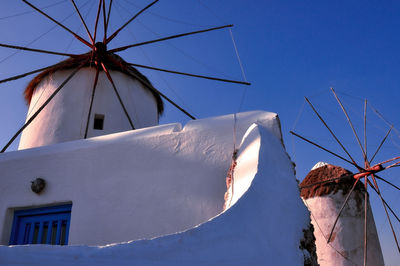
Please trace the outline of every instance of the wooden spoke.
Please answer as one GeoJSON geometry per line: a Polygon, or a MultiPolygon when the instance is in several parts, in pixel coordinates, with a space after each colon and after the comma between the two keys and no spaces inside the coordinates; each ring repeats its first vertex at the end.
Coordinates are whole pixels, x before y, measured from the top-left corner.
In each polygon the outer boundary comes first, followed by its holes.
{"type": "Polygon", "coordinates": [[[103,0],[102,6],[103,20],[103,30],[104,32],[103,43],[105,43],[107,36],[106,19],[107,21],[106,14],[105,0],[103,0]]]}
{"type": "Polygon", "coordinates": [[[389,210],[399,223],[400,223],[400,219],[390,206],[382,197],[381,195],[381,198],[384,203],[389,210]]]}
{"type": "MultiPolygon", "coordinates": [[[[387,207],[389,210],[393,215],[400,224],[400,217],[397,216],[397,215],[390,206],[385,200],[381,194],[381,199],[382,199],[384,203],[387,207]]],[[[377,194],[378,192],[375,187],[371,185],[372,188],[377,194]]],[[[376,175],[375,176],[376,178],[376,175]]]]}
{"type": "Polygon", "coordinates": [[[90,38],[90,39],[92,43],[93,46],[95,43],[93,38],[88,28],[86,23],[85,23],[84,19],[81,14],[74,0],[71,0],[72,3],[79,16],[81,21],[85,28],[89,38],[90,38]]]}
{"type": "Polygon", "coordinates": [[[333,155],[354,166],[359,169],[363,169],[359,166],[353,162],[348,160],[341,156],[325,148],[318,144],[311,141],[292,131],[290,131],[290,133],[311,144],[333,155]]]}
{"type": "Polygon", "coordinates": [[[377,183],[374,175],[373,174],[371,175],[374,185],[371,184],[371,187],[376,186],[374,187],[378,190],[376,191],[379,191],[379,187],[377,183]]]}
{"type": "Polygon", "coordinates": [[[106,39],[105,44],[108,44],[111,40],[115,38],[119,32],[123,29],[136,18],[146,10],[152,6],[160,0],[156,0],[154,1],[142,9],[137,13],[123,25],[118,29],[109,37],[106,39]]]}
{"type": "Polygon", "coordinates": [[[385,136],[378,147],[374,154],[371,158],[369,162],[371,165],[371,163],[379,151],[382,146],[386,140],[388,136],[393,128],[393,124],[389,129],[385,136]]]}
{"type": "MultiPolygon", "coordinates": [[[[368,246],[368,192],[368,175],[365,176],[364,187],[365,190],[364,195],[364,266],[367,266],[368,252],[367,254],[368,246]]],[[[363,153],[364,163],[364,168],[370,168],[370,167],[367,156],[367,133],[366,135],[367,127],[366,123],[367,119],[367,101],[365,98],[364,107],[364,126],[363,130],[364,134],[364,149],[362,149],[363,153]]],[[[373,182],[377,185],[376,186],[378,190],[378,186],[376,182],[375,178],[373,178],[373,182]]]]}
{"type": "Polygon", "coordinates": [[[400,219],[390,206],[382,197],[381,195],[381,198],[386,206],[389,210],[399,223],[400,223],[400,219]]]}
{"type": "Polygon", "coordinates": [[[364,266],[367,266],[367,253],[368,239],[367,234],[368,236],[368,231],[367,227],[368,225],[367,221],[368,215],[368,195],[367,191],[368,187],[368,176],[365,176],[364,189],[365,187],[364,198],[364,266]]]}
{"type": "Polygon", "coordinates": [[[387,207],[389,207],[391,212],[392,212],[398,221],[400,222],[400,221],[397,216],[387,203],[383,198],[383,196],[382,196],[378,185],[376,181],[375,177],[388,183],[390,183],[389,182],[379,177],[374,174],[371,175],[371,176],[374,183],[374,186],[371,185],[371,186],[375,191],[378,195],[381,200],[383,206],[389,223],[392,231],[393,236],[399,252],[400,254],[400,247],[397,239],[396,234],[393,227],[389,214],[387,210],[387,207]]]}
{"type": "Polygon", "coordinates": [[[365,157],[364,155],[365,163],[365,168],[367,168],[367,164],[369,164],[367,154],[368,156],[367,147],[367,132],[366,134],[367,128],[366,122],[367,120],[367,99],[365,99],[364,104],[364,145],[365,157]]]}
{"type": "Polygon", "coordinates": [[[47,69],[52,68],[60,64],[58,63],[56,64],[42,68],[35,70],[22,74],[11,77],[1,80],[0,79],[0,84],[3,83],[8,82],[10,81],[19,79],[27,76],[30,75],[43,71],[47,69]]]}
{"type": "Polygon", "coordinates": [[[94,37],[93,35],[94,41],[95,43],[96,41],[97,32],[99,17],[100,17],[100,13],[102,4],[102,0],[99,0],[99,4],[97,13],[95,22],[94,37]]]}
{"type": "Polygon", "coordinates": [[[0,43],[0,47],[3,47],[13,49],[29,51],[34,52],[49,54],[56,55],[60,55],[65,56],[74,57],[76,56],[75,54],[71,54],[67,53],[57,52],[45,50],[38,49],[25,47],[13,45],[5,44],[0,43]]]}
{"type": "Polygon", "coordinates": [[[305,99],[312,109],[319,119],[324,125],[328,130],[330,133],[345,152],[348,156],[352,162],[351,164],[355,166],[359,169],[360,169],[359,165],[358,167],[355,161],[347,150],[339,140],[327,124],[324,120],[316,110],[312,104],[306,96],[305,99]]]}
{"type": "Polygon", "coordinates": [[[393,161],[396,160],[400,159],[400,156],[399,156],[392,158],[385,161],[378,163],[382,165],[383,164],[385,164],[393,161]]]}
{"type": "Polygon", "coordinates": [[[173,101],[165,95],[158,90],[153,87],[156,92],[162,97],[175,107],[186,115],[190,118],[194,120],[196,120],[196,118],[188,112],[173,101]]]}
{"type": "Polygon", "coordinates": [[[400,191],[400,187],[397,186],[383,178],[380,177],[375,174],[374,177],[375,175],[376,179],[378,179],[386,183],[396,189],[400,191]]]}
{"type": "Polygon", "coordinates": [[[163,69],[154,67],[148,66],[132,63],[130,63],[130,65],[141,68],[144,68],[159,71],[175,74],[183,75],[187,76],[200,78],[212,80],[220,81],[224,82],[240,84],[247,85],[251,85],[251,83],[241,81],[231,80],[213,77],[210,77],[202,75],[193,74],[181,72],[170,70],[163,69]]]}
{"type": "Polygon", "coordinates": [[[396,162],[384,168],[386,169],[393,168],[391,167],[396,167],[400,165],[400,161],[396,162]]]}
{"type": "Polygon", "coordinates": [[[64,81],[50,96],[43,104],[28,120],[15,134],[3,148],[0,152],[0,153],[4,153],[7,149],[26,127],[30,125],[32,122],[48,104],[57,94],[69,81],[86,63],[85,61],[83,64],[82,64],[71,73],[64,81]]]}
{"type": "MultiPolygon", "coordinates": [[[[394,239],[399,253],[400,253],[400,248],[399,243],[397,239],[397,237],[392,224],[389,214],[386,207],[387,203],[385,205],[385,202],[383,198],[379,189],[379,187],[377,187],[375,191],[376,191],[379,197],[380,198],[385,211],[389,224],[391,228],[394,239]]],[[[375,175],[372,175],[373,179],[374,178],[373,176],[375,175]]]]}
{"type": "Polygon", "coordinates": [[[368,161],[366,155],[366,154],[358,136],[353,125],[349,116],[348,115],[346,110],[335,92],[333,88],[331,88],[331,90],[333,93],[337,101],[345,115],[350,126],[359,145],[362,151],[364,158],[364,162],[366,162],[368,161]]]}
{"type": "Polygon", "coordinates": [[[92,45],[84,39],[65,26],[53,18],[51,17],[41,10],[26,0],[21,0],[25,3],[43,15],[54,22],[55,23],[64,29],[69,32],[76,38],[80,41],[85,44],[91,48],[92,48],[92,45]]]}
{"type": "Polygon", "coordinates": [[[106,30],[108,30],[109,21],[110,17],[111,11],[113,0],[110,0],[108,11],[106,25],[106,30]]]}
{"type": "Polygon", "coordinates": [[[118,52],[125,50],[129,48],[140,46],[157,42],[159,42],[176,38],[178,38],[191,35],[202,33],[215,30],[221,29],[229,27],[231,27],[234,25],[223,25],[225,26],[216,27],[202,30],[185,33],[174,35],[166,37],[148,41],[138,43],[117,48],[111,50],[109,51],[113,53],[118,52]]]}
{"type": "MultiPolygon", "coordinates": [[[[9,14],[5,16],[0,17],[0,20],[2,20],[16,17],[28,14],[34,13],[36,11],[31,10],[29,11],[25,11],[12,14],[9,14]]],[[[40,7],[42,8],[40,9],[48,9],[48,8],[56,6],[64,3],[67,0],[62,0],[45,6],[40,7]]]]}
{"type": "MultiPolygon", "coordinates": [[[[358,144],[362,151],[364,162],[364,168],[357,165],[354,160],[320,115],[316,110],[309,100],[305,97],[306,100],[319,119],[329,131],[336,141],[350,158],[350,161],[331,151],[291,131],[290,133],[319,148],[355,166],[359,171],[359,173],[349,176],[351,178],[356,179],[339,210],[331,230],[328,238],[326,238],[328,243],[331,241],[335,227],[350,197],[361,178],[364,177],[364,226],[363,251],[364,265],[366,266],[368,262],[368,202],[369,198],[368,191],[368,185],[379,195],[392,231],[393,236],[396,243],[397,248],[400,254],[400,249],[399,242],[388,211],[389,210],[400,224],[400,219],[397,215],[384,199],[381,193],[376,179],[379,179],[400,191],[400,188],[392,183],[376,175],[377,173],[390,168],[400,166],[400,156],[381,162],[372,166],[370,165],[386,140],[394,126],[391,126],[370,160],[368,160],[367,131],[367,100],[364,101],[363,130],[364,143],[362,144],[353,124],[344,106],[333,88],[330,88],[343,112],[352,130],[358,144]],[[384,167],[384,165],[390,163],[390,165],[384,167]],[[368,180],[370,175],[372,180],[368,180]]],[[[300,189],[338,180],[346,177],[339,177],[330,180],[326,180],[302,187],[300,185],[300,189]]],[[[375,109],[374,111],[382,118],[382,117],[375,109]]]]}
{"type": "Polygon", "coordinates": [[[387,209],[387,207],[390,211],[395,217],[400,224],[400,219],[389,205],[384,199],[379,190],[379,188],[375,188],[372,186],[371,186],[378,195],[381,200],[382,203],[388,220],[392,231],[393,236],[399,252],[400,254],[400,249],[398,241],[389,215],[387,209]]]}
{"type": "Polygon", "coordinates": [[[109,80],[113,88],[120,103],[127,118],[129,122],[129,123],[133,130],[135,129],[134,125],[132,121],[124,104],[123,103],[119,93],[111,76],[108,70],[104,64],[102,62],[101,65],[109,80]]]}
{"type": "Polygon", "coordinates": [[[382,199],[383,201],[386,206],[389,210],[399,223],[400,223],[400,219],[397,215],[393,210],[383,198],[382,199]]]}
{"type": "Polygon", "coordinates": [[[94,81],[92,91],[90,103],[89,108],[87,121],[85,131],[84,137],[85,139],[87,138],[89,123],[90,123],[90,119],[93,103],[94,98],[98,80],[100,69],[98,65],[96,68],[96,72],[94,81]]]}
{"type": "MultiPolygon", "coordinates": [[[[120,64],[119,65],[123,68],[134,78],[141,82],[144,86],[150,90],[155,92],[170,103],[175,107],[186,115],[190,118],[194,120],[196,120],[196,118],[188,112],[173,101],[165,95],[155,88],[147,81],[142,78],[138,75],[131,71],[130,71],[124,66],[120,64]]],[[[109,56],[109,60],[113,61],[114,63],[119,64],[116,62],[110,57],[109,56]]]]}
{"type": "Polygon", "coordinates": [[[328,244],[330,242],[336,225],[341,214],[351,195],[360,179],[359,177],[354,183],[350,191],[346,197],[335,220],[331,230],[329,236],[327,240],[328,244]]]}

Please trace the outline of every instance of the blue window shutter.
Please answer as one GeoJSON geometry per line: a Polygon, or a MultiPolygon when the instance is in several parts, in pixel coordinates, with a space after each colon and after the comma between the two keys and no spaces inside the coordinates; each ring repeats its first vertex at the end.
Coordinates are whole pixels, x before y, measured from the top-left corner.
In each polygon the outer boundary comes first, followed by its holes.
{"type": "Polygon", "coordinates": [[[65,205],[31,209],[27,210],[15,211],[14,218],[10,240],[10,245],[37,244],[42,244],[65,245],[68,243],[68,236],[72,204],[65,205]]]}

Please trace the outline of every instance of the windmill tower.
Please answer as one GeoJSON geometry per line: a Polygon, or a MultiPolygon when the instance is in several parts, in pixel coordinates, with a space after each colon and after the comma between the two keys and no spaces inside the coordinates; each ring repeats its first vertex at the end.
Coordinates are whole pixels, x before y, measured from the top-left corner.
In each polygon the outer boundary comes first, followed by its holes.
{"type": "Polygon", "coordinates": [[[321,163],[317,164],[304,180],[300,186],[302,198],[313,216],[312,223],[320,230],[314,235],[321,240],[316,244],[319,262],[334,262],[335,264],[348,265],[363,263],[363,265],[383,265],[383,259],[369,200],[369,194],[373,191],[378,195],[386,215],[398,251],[400,254],[400,246],[390,217],[390,213],[399,221],[399,217],[384,198],[377,181],[381,181],[399,190],[397,186],[380,176],[381,172],[400,165],[400,155],[378,163],[371,164],[392,130],[392,125],[371,157],[367,151],[367,100],[364,101],[364,146],[361,141],[346,109],[333,88],[330,88],[344,114],[363,155],[363,166],[359,165],[306,96],[306,101],[336,142],[346,154],[348,159],[290,130],[293,135],[301,139],[355,167],[357,171],[355,175],[342,168],[321,163]],[[362,246],[363,254],[359,252],[362,246]],[[353,239],[357,239],[358,245],[353,239]],[[363,227],[363,231],[359,229],[363,227]]]}
{"type": "MultiPolygon", "coordinates": [[[[344,195],[348,194],[355,181],[351,172],[340,167],[324,163],[318,163],[310,172],[300,184],[302,197],[311,214],[312,223],[315,229],[314,233],[316,240],[316,245],[319,265],[362,265],[364,258],[363,248],[364,240],[364,198],[365,191],[364,186],[359,183],[355,184],[354,193],[350,195],[347,207],[341,210],[341,207],[344,195]],[[341,211],[341,219],[333,222],[341,211]],[[334,223],[334,229],[331,228],[334,223]]],[[[368,265],[384,265],[383,257],[372,211],[370,205],[368,196],[366,204],[368,213],[367,218],[367,241],[368,265]]]]}
{"type": "Polygon", "coordinates": [[[136,64],[126,62],[115,53],[135,47],[201,33],[232,27],[234,25],[227,25],[193,31],[128,45],[108,50],[107,45],[126,27],[142,13],[160,0],[155,0],[139,11],[112,34],[107,34],[112,5],[112,1],[106,6],[106,1],[100,0],[98,7],[94,31],[91,33],[74,0],[71,1],[83,25],[90,40],[86,40],[26,0],[22,1],[70,33],[78,40],[89,48],[90,52],[83,54],[71,54],[59,52],[5,44],[0,44],[1,47],[47,54],[67,56],[70,58],[54,65],[5,79],[0,81],[0,83],[18,79],[36,73],[42,72],[30,82],[25,91],[25,98],[29,105],[29,109],[26,122],[0,151],[5,152],[15,139],[22,133],[19,149],[23,149],[123,131],[157,125],[159,117],[163,111],[163,104],[161,97],[192,119],[196,118],[154,87],[149,80],[133,67],[138,67],[175,74],[224,82],[251,85],[245,81],[231,80],[136,64]],[[102,41],[97,41],[97,34],[101,13],[103,18],[103,36],[102,41]]]}
{"type": "Polygon", "coordinates": [[[25,99],[29,105],[27,122],[71,74],[76,68],[81,67],[80,71],[63,86],[63,90],[43,109],[31,124],[22,132],[19,149],[23,149],[97,136],[134,129],[157,125],[159,117],[163,111],[163,103],[160,96],[152,87],[148,79],[133,67],[129,65],[120,57],[114,54],[107,54],[107,58],[104,62],[106,50],[98,49],[102,43],[96,45],[96,58],[90,53],[84,54],[70,58],[44,71],[35,77],[25,89],[25,99]],[[102,63],[107,71],[96,71],[96,65],[100,56],[104,59],[102,63]],[[107,81],[107,76],[112,77],[113,83],[107,81]]]}

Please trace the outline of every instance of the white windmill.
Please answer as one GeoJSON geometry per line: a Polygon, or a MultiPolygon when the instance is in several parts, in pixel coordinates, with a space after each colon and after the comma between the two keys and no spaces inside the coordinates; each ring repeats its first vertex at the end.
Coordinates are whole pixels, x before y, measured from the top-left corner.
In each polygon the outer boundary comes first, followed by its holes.
{"type": "Polygon", "coordinates": [[[67,56],[71,58],[57,64],[5,79],[0,83],[18,79],[40,72],[29,84],[25,91],[25,99],[30,104],[26,122],[2,149],[3,153],[22,132],[20,149],[33,147],[134,129],[157,125],[159,116],[163,111],[162,97],[192,119],[196,118],[152,86],[151,82],[134,67],[139,67],[181,75],[247,85],[251,84],[247,82],[231,80],[164,69],[127,62],[120,57],[116,53],[132,48],[158,42],[230,27],[233,25],[227,25],[179,34],[124,46],[108,50],[107,47],[118,34],[141,14],[159,1],[152,2],[138,12],[112,34],[108,34],[108,27],[113,1],[109,1],[108,8],[105,1],[99,1],[94,32],[90,31],[75,2],[71,0],[73,5],[86,30],[89,42],[29,2],[22,1],[70,33],[78,40],[91,50],[86,54],[71,54],[5,44],[0,44],[3,47],[40,53],[67,56]],[[102,19],[104,36],[97,42],[98,37],[97,30],[102,19]]]}

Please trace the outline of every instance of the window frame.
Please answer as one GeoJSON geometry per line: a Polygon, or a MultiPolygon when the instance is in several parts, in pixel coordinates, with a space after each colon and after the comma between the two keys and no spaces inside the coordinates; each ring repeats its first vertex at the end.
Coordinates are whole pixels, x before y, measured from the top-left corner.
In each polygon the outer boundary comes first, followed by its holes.
{"type": "Polygon", "coordinates": [[[104,130],[104,125],[105,115],[103,114],[96,114],[98,113],[94,114],[93,126],[93,130],[104,130]]]}
{"type": "MultiPolygon", "coordinates": [[[[18,210],[14,210],[13,222],[11,231],[9,245],[21,245],[24,243],[17,243],[21,235],[19,234],[24,234],[21,229],[21,222],[23,222],[23,219],[27,219],[30,217],[34,217],[32,223],[31,221],[30,230],[33,230],[29,234],[33,236],[34,232],[34,228],[31,227],[38,223],[43,223],[43,226],[47,221],[48,225],[48,230],[47,235],[51,234],[52,230],[51,229],[54,222],[57,222],[57,238],[60,243],[55,245],[67,245],[68,243],[69,229],[71,213],[72,205],[70,202],[70,204],[66,204],[54,206],[33,208],[27,209],[18,210]],[[66,219],[65,230],[65,236],[64,243],[61,243],[61,228],[66,219]],[[49,220],[45,218],[47,214],[47,218],[51,215],[58,215],[63,217],[63,220],[57,219],[57,221],[53,219],[49,220]]],[[[46,238],[52,240],[51,236],[46,238]]],[[[50,243],[43,243],[46,244],[52,244],[50,243]]],[[[33,244],[32,242],[27,244],[33,244]]],[[[34,243],[37,244],[42,244],[40,243],[34,243]]],[[[41,232],[41,230],[38,231],[41,232]]]]}

